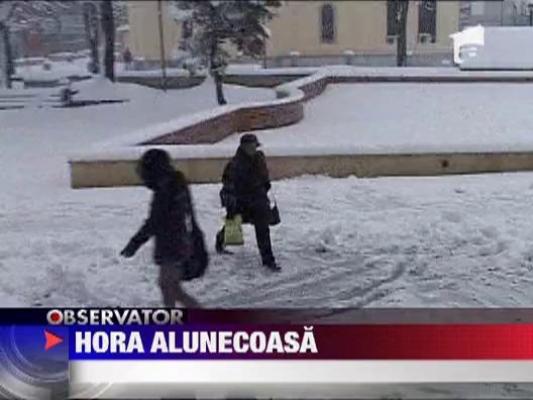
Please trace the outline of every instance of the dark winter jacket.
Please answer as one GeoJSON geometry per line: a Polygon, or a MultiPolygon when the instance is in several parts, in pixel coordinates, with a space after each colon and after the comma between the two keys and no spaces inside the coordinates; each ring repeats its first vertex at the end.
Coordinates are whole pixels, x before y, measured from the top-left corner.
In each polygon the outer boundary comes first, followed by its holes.
{"type": "Polygon", "coordinates": [[[259,151],[252,157],[247,154],[239,147],[235,155],[226,166],[222,177],[223,185],[221,195],[222,205],[227,208],[230,214],[234,212],[242,213],[251,208],[260,208],[269,211],[269,202],[267,194],[271,187],[268,170],[264,153],[259,151]]]}
{"type": "Polygon", "coordinates": [[[154,257],[156,264],[174,263],[184,261],[192,255],[192,231],[196,228],[190,193],[185,178],[181,172],[171,171],[162,179],[158,185],[150,185],[154,192],[148,217],[143,225],[130,241],[126,248],[134,252],[153,236],[155,240],[154,257]]]}

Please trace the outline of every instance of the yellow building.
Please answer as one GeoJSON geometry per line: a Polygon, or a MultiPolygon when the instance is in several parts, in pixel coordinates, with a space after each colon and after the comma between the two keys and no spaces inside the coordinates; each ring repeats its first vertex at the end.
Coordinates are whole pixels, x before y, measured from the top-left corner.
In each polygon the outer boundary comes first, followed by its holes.
{"type": "Polygon", "coordinates": [[[161,17],[163,32],[163,40],[162,42],[159,27],[159,8],[158,1],[148,0],[139,1],[137,0],[130,0],[127,4],[129,28],[126,45],[128,46],[134,57],[138,60],[140,64],[158,65],[161,55],[161,43],[164,43],[164,50],[167,61],[171,61],[175,59],[179,51],[180,41],[182,40],[183,22],[176,14],[168,1],[161,1],[161,17]]]}
{"type": "MultiPolygon", "coordinates": [[[[266,58],[269,65],[305,65],[329,63],[342,63],[386,65],[393,63],[396,51],[395,32],[396,1],[377,0],[375,1],[283,1],[282,6],[275,11],[277,15],[269,24],[271,36],[266,49],[266,58]]],[[[411,64],[440,64],[444,59],[452,61],[452,45],[449,35],[458,30],[460,1],[450,1],[419,0],[421,1],[409,1],[409,10],[407,22],[407,49],[411,64]]],[[[130,47],[134,55],[149,60],[159,59],[160,52],[156,1],[129,1],[130,47]]],[[[170,59],[183,39],[183,20],[176,20],[170,7],[163,0],[163,12],[166,53],[170,59]]]]}
{"type": "MultiPolygon", "coordinates": [[[[290,59],[290,53],[299,53],[298,62],[303,65],[307,60],[312,64],[320,59],[341,61],[353,53],[354,63],[371,64],[387,60],[392,61],[396,53],[395,22],[395,1],[284,1],[282,6],[277,12],[278,16],[270,22],[271,39],[268,45],[267,57],[281,64],[290,59]]],[[[410,1],[407,22],[407,48],[408,54],[419,58],[419,64],[426,58],[428,63],[438,62],[439,57],[451,54],[452,44],[448,36],[458,30],[459,16],[459,1],[410,1]]]]}

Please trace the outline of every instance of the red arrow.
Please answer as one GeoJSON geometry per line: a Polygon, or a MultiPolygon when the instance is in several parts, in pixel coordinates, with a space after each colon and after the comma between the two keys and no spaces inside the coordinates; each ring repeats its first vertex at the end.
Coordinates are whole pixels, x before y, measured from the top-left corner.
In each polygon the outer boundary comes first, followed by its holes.
{"type": "Polygon", "coordinates": [[[45,340],[45,351],[46,351],[62,343],[64,339],[46,330],[44,330],[45,340]]]}

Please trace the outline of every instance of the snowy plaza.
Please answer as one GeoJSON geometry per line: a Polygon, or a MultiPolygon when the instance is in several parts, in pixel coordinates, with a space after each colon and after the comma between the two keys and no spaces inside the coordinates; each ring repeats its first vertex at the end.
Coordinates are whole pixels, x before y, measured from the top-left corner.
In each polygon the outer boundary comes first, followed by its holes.
{"type": "Polygon", "coordinates": [[[135,164],[148,148],[163,148],[189,180],[198,221],[206,240],[211,263],[205,275],[184,285],[206,308],[331,307],[526,307],[532,305],[529,289],[533,278],[533,229],[529,220],[533,190],[533,59],[525,49],[532,37],[533,9],[525,0],[506,0],[495,6],[489,2],[351,2],[127,1],[77,2],[45,0],[30,2],[16,0],[0,2],[0,267],[0,303],[6,306],[158,306],[161,302],[151,244],[142,248],[137,258],[121,258],[121,250],[148,213],[151,192],[141,185],[135,164]],[[226,218],[220,200],[222,171],[245,133],[253,133],[261,143],[272,180],[271,198],[279,207],[282,224],[271,228],[272,246],[282,272],[274,274],[262,267],[251,225],[244,226],[245,244],[232,255],[215,252],[215,236],[226,218]]]}
{"type": "MultiPolygon", "coordinates": [[[[205,230],[212,261],[205,277],[186,285],[208,307],[518,307],[531,305],[529,293],[533,268],[533,252],[530,242],[533,232],[529,219],[533,183],[530,172],[457,176],[360,179],[353,177],[338,179],[321,176],[305,176],[273,182],[273,189],[281,210],[283,223],[272,230],[273,246],[284,272],[274,275],[261,268],[251,227],[245,226],[246,244],[232,256],[214,253],[214,236],[225,215],[219,205],[217,184],[191,186],[200,225],[205,230]]],[[[1,158],[3,187],[0,216],[2,222],[0,260],[3,277],[0,288],[4,305],[155,306],[160,302],[149,245],[133,260],[122,260],[118,253],[130,234],[145,218],[149,193],[145,188],[69,189],[68,156],[91,145],[170,118],[214,107],[213,84],[209,79],[199,87],[167,92],[127,84],[111,84],[98,79],[79,83],[80,95],[126,98],[126,103],[72,109],[30,108],[1,112],[1,158]]],[[[472,148],[494,151],[502,148],[533,150],[533,141],[528,138],[533,122],[528,106],[533,100],[529,84],[505,83],[427,84],[385,84],[334,85],[305,105],[305,118],[300,123],[279,129],[257,132],[266,152],[281,145],[348,146],[374,151],[381,146],[388,149],[420,148],[457,150],[472,148]]],[[[228,100],[233,104],[273,99],[273,90],[226,86],[228,100]]],[[[236,148],[238,135],[233,135],[216,146],[236,148]]]]}

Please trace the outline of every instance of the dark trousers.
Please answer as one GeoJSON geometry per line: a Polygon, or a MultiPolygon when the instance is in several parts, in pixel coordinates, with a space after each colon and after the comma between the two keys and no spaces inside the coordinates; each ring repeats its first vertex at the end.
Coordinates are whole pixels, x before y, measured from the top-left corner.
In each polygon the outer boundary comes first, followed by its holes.
{"type": "MultiPolygon", "coordinates": [[[[254,225],[257,244],[263,264],[269,264],[274,262],[275,258],[273,254],[270,235],[269,220],[269,215],[270,211],[269,208],[261,207],[250,207],[242,210],[241,214],[243,218],[243,223],[250,223],[254,225]]],[[[223,241],[224,235],[224,227],[217,234],[218,239],[223,241]]]]}

